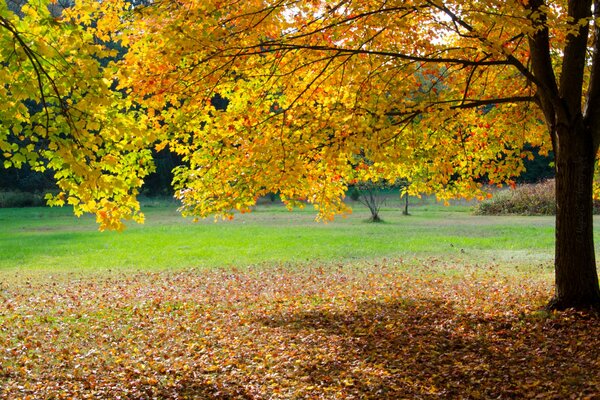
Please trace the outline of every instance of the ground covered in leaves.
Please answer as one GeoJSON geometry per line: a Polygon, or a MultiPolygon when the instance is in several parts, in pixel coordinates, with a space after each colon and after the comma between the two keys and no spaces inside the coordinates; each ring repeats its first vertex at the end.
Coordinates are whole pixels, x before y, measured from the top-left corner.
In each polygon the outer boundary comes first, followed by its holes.
{"type": "Polygon", "coordinates": [[[552,290],[549,280],[534,274],[499,274],[492,268],[468,267],[460,274],[444,271],[447,265],[431,260],[408,267],[399,262],[347,265],[264,266],[253,268],[129,274],[106,273],[98,276],[69,275],[31,279],[16,272],[0,289],[0,398],[80,398],[171,399],[184,398],[250,399],[479,398],[600,398],[600,324],[597,316],[573,312],[549,314],[538,311],[552,290]]]}

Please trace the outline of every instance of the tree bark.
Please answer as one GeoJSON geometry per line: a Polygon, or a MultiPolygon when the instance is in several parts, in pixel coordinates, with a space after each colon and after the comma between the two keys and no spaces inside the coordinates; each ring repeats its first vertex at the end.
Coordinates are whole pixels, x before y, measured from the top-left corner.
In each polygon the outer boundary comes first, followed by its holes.
{"type": "Polygon", "coordinates": [[[592,195],[595,158],[591,132],[581,123],[575,124],[559,124],[556,134],[555,154],[556,170],[556,197],[555,270],[555,295],[548,305],[549,309],[562,310],[569,308],[585,309],[592,308],[600,309],[600,290],[596,265],[593,235],[593,200],[592,195]]]}
{"type": "Polygon", "coordinates": [[[405,193],[404,195],[405,199],[405,203],[403,213],[402,213],[403,215],[408,216],[409,214],[408,208],[409,206],[409,198],[408,193],[405,193]]]}

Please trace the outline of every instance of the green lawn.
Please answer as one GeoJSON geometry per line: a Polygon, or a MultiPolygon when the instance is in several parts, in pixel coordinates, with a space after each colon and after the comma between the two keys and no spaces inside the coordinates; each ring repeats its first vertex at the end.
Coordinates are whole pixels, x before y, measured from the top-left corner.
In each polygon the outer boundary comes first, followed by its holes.
{"type": "Polygon", "coordinates": [[[381,212],[386,222],[378,224],[367,223],[368,212],[359,206],[349,217],[338,217],[333,223],[314,222],[315,212],[311,209],[289,212],[280,206],[261,206],[252,214],[239,215],[232,221],[203,220],[197,223],[180,217],[173,205],[160,205],[146,208],[147,222],[142,225],[131,224],[124,232],[98,232],[92,217],[75,218],[68,209],[44,208],[0,209],[0,271],[22,270],[87,271],[111,269],[126,270],[156,270],[235,265],[240,266],[277,262],[294,263],[312,261],[332,262],[367,259],[441,257],[462,262],[484,262],[499,261],[510,264],[550,264],[553,247],[553,217],[488,217],[471,215],[468,207],[446,207],[433,205],[412,208],[412,216],[402,216],[398,209],[390,208],[381,212]]]}

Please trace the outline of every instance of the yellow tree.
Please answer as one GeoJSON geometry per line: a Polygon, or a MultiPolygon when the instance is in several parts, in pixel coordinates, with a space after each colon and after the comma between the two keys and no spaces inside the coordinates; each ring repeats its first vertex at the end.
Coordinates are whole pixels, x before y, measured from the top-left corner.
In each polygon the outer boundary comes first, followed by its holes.
{"type": "MultiPolygon", "coordinates": [[[[302,200],[315,204],[323,218],[345,210],[342,198],[350,181],[406,178],[413,192],[434,192],[444,199],[459,196],[484,196],[480,181],[509,182],[522,171],[523,147],[527,144],[554,151],[556,159],[557,200],[556,235],[556,293],[549,306],[555,308],[599,306],[600,298],[593,243],[592,204],[594,166],[600,140],[600,96],[599,21],[592,11],[600,9],[599,0],[446,0],[254,0],[225,2],[220,0],[180,0],[122,9],[118,29],[105,23],[94,28],[97,35],[111,34],[129,48],[118,75],[121,87],[144,108],[162,139],[161,144],[182,155],[188,164],[176,171],[175,184],[187,214],[203,216],[216,213],[227,217],[232,209],[247,210],[259,196],[276,191],[291,206],[302,200]],[[226,111],[215,101],[225,99],[226,111]]],[[[79,5],[79,14],[102,21],[119,5],[106,0],[101,11],[94,3],[79,5]]]]}
{"type": "Polygon", "coordinates": [[[4,160],[0,168],[20,167],[27,162],[37,171],[52,169],[61,192],[54,196],[48,196],[49,203],[55,205],[71,204],[78,216],[84,212],[95,213],[101,229],[121,229],[124,219],[143,219],[136,196],[143,179],[152,169],[149,143],[153,140],[146,127],[146,116],[136,112],[129,100],[115,88],[115,68],[105,66],[117,54],[98,41],[98,37],[86,31],[79,17],[65,11],[60,18],[48,11],[57,7],[44,1],[26,4],[12,12],[3,0],[0,5],[0,145],[4,160]]]}

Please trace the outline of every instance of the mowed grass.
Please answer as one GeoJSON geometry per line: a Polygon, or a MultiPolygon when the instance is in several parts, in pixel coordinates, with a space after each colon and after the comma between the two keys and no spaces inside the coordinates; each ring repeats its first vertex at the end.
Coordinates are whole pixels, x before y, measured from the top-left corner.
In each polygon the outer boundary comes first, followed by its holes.
{"type": "Polygon", "coordinates": [[[142,225],[131,224],[124,232],[98,232],[95,222],[89,217],[76,218],[66,209],[33,208],[27,209],[0,209],[0,271],[48,271],[157,270],[225,266],[244,266],[277,262],[330,262],[388,258],[443,257],[448,259],[481,262],[498,261],[511,264],[548,264],[552,258],[553,244],[553,217],[487,217],[471,215],[468,207],[430,206],[412,208],[412,216],[402,216],[400,210],[392,208],[381,212],[386,222],[379,224],[366,223],[368,212],[359,206],[348,218],[339,217],[331,223],[314,222],[315,212],[311,209],[289,212],[280,206],[262,206],[251,214],[239,215],[232,221],[215,222],[211,219],[195,223],[178,215],[175,205],[146,208],[147,222],[142,225]]]}
{"type": "Polygon", "coordinates": [[[368,224],[365,209],[328,224],[315,223],[311,210],[289,213],[278,206],[260,207],[253,214],[237,216],[233,222],[204,221],[194,224],[179,217],[172,206],[149,207],[145,226],[132,226],[123,233],[99,232],[90,218],[75,219],[64,209],[0,210],[0,399],[116,398],[129,399],[258,399],[567,398],[594,399],[600,397],[600,326],[597,315],[577,312],[547,313],[539,310],[552,291],[553,218],[541,217],[482,217],[470,215],[467,207],[426,206],[413,208],[408,218],[394,208],[383,211],[384,224],[368,224]]]}

